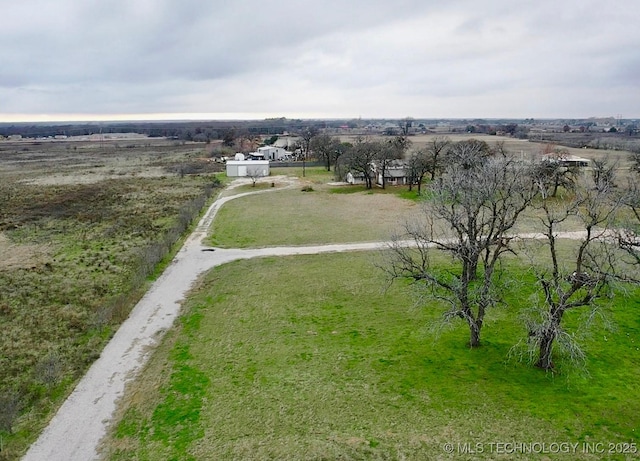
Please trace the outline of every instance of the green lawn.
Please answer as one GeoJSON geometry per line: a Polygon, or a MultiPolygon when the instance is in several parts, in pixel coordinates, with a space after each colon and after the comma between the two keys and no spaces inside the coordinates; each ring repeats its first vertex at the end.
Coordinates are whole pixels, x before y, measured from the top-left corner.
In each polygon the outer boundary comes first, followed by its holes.
{"type": "Polygon", "coordinates": [[[303,192],[297,188],[239,198],[224,205],[220,210],[212,227],[209,244],[222,247],[254,247],[280,245],[295,245],[329,243],[388,240],[393,231],[397,231],[399,227],[409,215],[417,210],[417,204],[409,200],[404,200],[392,194],[372,194],[365,191],[348,194],[340,194],[332,193],[328,190],[316,190],[309,192],[303,192]]]}
{"type": "Polygon", "coordinates": [[[304,177],[303,174],[303,169],[301,166],[297,167],[283,167],[273,166],[270,170],[271,176],[285,175],[286,176],[296,177],[306,182],[316,184],[324,184],[335,180],[334,171],[326,171],[325,167],[314,166],[312,167],[306,166],[304,170],[304,177]]]}
{"type": "MultiPolygon", "coordinates": [[[[220,209],[211,229],[207,241],[209,245],[230,248],[245,248],[271,246],[378,241],[387,241],[395,233],[401,232],[406,221],[417,215],[423,216],[421,207],[428,206],[428,191],[425,186],[421,197],[414,191],[409,192],[407,186],[389,187],[384,190],[377,187],[369,191],[363,186],[334,186],[319,182],[323,178],[328,181],[327,172],[321,170],[313,177],[318,180],[312,184],[313,191],[304,192],[301,188],[309,182],[303,180],[299,188],[277,190],[284,185],[275,181],[275,190],[269,182],[255,186],[247,185],[231,190],[235,193],[257,191],[269,189],[268,193],[244,197],[228,202],[220,209]]],[[[527,210],[513,229],[513,233],[541,231],[540,221],[535,210],[527,210]]],[[[577,218],[570,218],[559,227],[559,231],[572,231],[580,228],[577,218]]],[[[296,169],[280,168],[287,171],[296,169]]]]}
{"type": "Polygon", "coordinates": [[[515,319],[515,306],[528,298],[526,284],[510,295],[510,307],[498,308],[488,316],[481,349],[467,349],[468,329],[461,323],[436,337],[426,328],[441,312],[417,306],[407,287],[395,285],[386,291],[382,273],[372,265],[378,254],[352,253],[239,261],[212,270],[187,300],[178,327],[169,332],[153,356],[142,377],[130,387],[106,451],[110,459],[166,460],[171,459],[515,459],[515,454],[491,452],[491,443],[580,443],[574,455],[523,455],[520,459],[604,459],[607,453],[584,454],[582,443],[635,443],[640,429],[640,329],[638,292],[618,300],[613,314],[619,329],[614,333],[596,330],[586,344],[588,356],[587,374],[567,371],[553,376],[524,363],[507,360],[509,349],[525,332],[515,319]],[[484,454],[460,454],[462,443],[482,444],[484,454]],[[448,455],[443,448],[453,442],[454,454],[448,455]]]}

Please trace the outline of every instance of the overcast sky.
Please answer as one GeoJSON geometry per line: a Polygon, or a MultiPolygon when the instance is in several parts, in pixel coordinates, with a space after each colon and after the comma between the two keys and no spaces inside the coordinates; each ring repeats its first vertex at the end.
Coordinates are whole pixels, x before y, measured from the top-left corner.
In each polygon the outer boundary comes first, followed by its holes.
{"type": "Polygon", "coordinates": [[[609,116],[640,117],[640,0],[597,1],[583,0],[172,0],[2,0],[0,34],[0,121],[53,119],[212,118],[347,118],[360,117],[471,118],[530,117],[537,118],[609,116]]]}

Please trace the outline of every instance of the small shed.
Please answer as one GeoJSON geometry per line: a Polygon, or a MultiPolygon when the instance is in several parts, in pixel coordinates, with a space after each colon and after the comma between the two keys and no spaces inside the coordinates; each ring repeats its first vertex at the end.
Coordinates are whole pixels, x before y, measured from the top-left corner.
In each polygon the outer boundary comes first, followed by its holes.
{"type": "Polygon", "coordinates": [[[366,183],[366,179],[364,175],[362,173],[358,172],[351,172],[351,171],[347,173],[345,180],[347,183],[352,185],[359,184],[364,184],[366,183]]]}
{"type": "Polygon", "coordinates": [[[260,176],[269,176],[270,170],[269,161],[265,160],[228,160],[226,163],[226,173],[228,177],[244,177],[257,175],[260,176]]]}

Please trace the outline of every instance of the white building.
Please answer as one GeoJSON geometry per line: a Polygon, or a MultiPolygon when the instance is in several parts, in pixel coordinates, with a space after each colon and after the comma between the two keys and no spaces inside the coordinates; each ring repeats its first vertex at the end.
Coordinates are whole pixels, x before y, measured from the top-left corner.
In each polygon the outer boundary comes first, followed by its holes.
{"type": "Polygon", "coordinates": [[[260,176],[269,176],[270,172],[269,160],[228,160],[226,163],[226,173],[228,177],[244,177],[257,175],[260,176]]]}
{"type": "Polygon", "coordinates": [[[292,153],[287,151],[283,147],[271,146],[263,146],[265,147],[260,147],[256,150],[259,154],[263,154],[263,158],[267,160],[278,161],[291,159],[292,153]]]}

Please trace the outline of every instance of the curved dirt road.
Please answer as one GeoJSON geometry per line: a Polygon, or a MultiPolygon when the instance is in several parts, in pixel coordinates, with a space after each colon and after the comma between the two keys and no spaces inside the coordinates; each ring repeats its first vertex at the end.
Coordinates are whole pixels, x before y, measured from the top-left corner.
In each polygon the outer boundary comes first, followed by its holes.
{"type": "MultiPolygon", "coordinates": [[[[35,443],[30,448],[22,461],[86,461],[98,458],[97,447],[105,434],[118,400],[123,395],[126,383],[140,371],[165,331],[170,328],[180,311],[181,301],[198,277],[204,272],[216,266],[235,260],[266,256],[278,256],[381,249],[387,245],[383,242],[321,245],[300,247],[274,247],[255,249],[213,249],[202,245],[202,241],[217,212],[223,204],[233,199],[277,189],[270,189],[219,198],[208,210],[175,258],[135,307],[128,318],[120,327],[102,352],[100,358],[93,364],[61,407],[35,443]]],[[[297,183],[288,179],[289,187],[294,187],[297,183]]],[[[565,236],[574,239],[580,235],[575,234],[565,236]]],[[[528,238],[540,237],[532,234],[528,238]]]]}
{"type": "MultiPolygon", "coordinates": [[[[208,210],[175,258],[135,307],[128,318],[120,327],[102,352],[100,358],[93,364],[61,407],[35,443],[30,448],[22,461],[85,461],[98,458],[97,447],[105,433],[119,398],[123,395],[125,384],[139,372],[164,332],[171,327],[180,310],[181,301],[200,274],[216,266],[236,260],[265,256],[307,254],[354,250],[368,250],[382,247],[382,243],[368,243],[298,247],[277,247],[257,249],[212,249],[201,244],[217,212],[223,204],[233,199],[277,189],[270,189],[219,198],[208,210]]],[[[291,181],[289,187],[297,185],[291,181]]]]}

